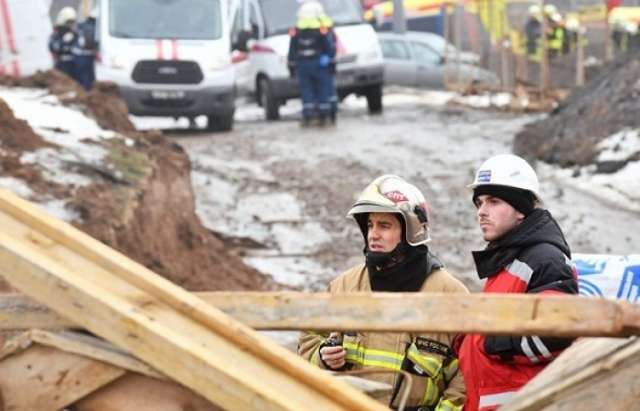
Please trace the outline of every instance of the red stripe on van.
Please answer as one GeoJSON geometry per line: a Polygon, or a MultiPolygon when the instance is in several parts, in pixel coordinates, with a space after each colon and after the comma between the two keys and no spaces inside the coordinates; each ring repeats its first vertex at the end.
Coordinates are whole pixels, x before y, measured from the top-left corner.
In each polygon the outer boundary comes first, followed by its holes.
{"type": "Polygon", "coordinates": [[[157,53],[156,57],[158,60],[162,60],[164,59],[163,56],[162,44],[162,40],[156,40],[157,53]]]}
{"type": "Polygon", "coordinates": [[[173,39],[172,41],[171,39],[172,49],[172,59],[174,60],[178,60],[178,44],[177,40],[173,39]]]}
{"type": "Polygon", "coordinates": [[[0,0],[0,13],[1,13],[5,28],[5,32],[7,37],[9,47],[12,53],[16,53],[17,51],[15,41],[13,34],[13,31],[11,18],[6,0],[0,0]]]}
{"type": "Polygon", "coordinates": [[[13,71],[15,77],[20,77],[21,75],[20,66],[18,61],[16,60],[15,59],[12,63],[12,67],[13,71]]]}

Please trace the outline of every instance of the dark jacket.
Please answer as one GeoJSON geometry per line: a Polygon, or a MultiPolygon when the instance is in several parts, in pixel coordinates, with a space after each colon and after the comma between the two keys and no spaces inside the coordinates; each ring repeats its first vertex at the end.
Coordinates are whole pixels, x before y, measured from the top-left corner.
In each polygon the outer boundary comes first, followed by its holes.
{"type": "MultiPolygon", "coordinates": [[[[489,243],[486,249],[473,253],[479,277],[487,280],[482,292],[491,293],[535,293],[547,295],[568,294],[578,294],[576,271],[570,259],[570,249],[559,226],[548,211],[537,208],[523,222],[496,242],[489,243]]],[[[467,388],[467,400],[464,411],[492,410],[507,401],[512,394],[528,382],[564,349],[571,344],[572,339],[531,336],[486,336],[473,334],[465,336],[459,353],[460,365],[467,388]]]]}

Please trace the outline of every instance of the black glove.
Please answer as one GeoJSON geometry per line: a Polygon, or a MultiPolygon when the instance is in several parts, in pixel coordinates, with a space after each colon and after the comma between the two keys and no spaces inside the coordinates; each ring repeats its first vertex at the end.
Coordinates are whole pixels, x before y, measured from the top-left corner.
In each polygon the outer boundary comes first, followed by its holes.
{"type": "Polygon", "coordinates": [[[502,336],[485,336],[484,341],[484,349],[487,354],[492,355],[496,355],[500,356],[503,360],[508,361],[512,359],[515,354],[518,354],[517,350],[514,344],[514,338],[518,338],[520,337],[502,336]]]}

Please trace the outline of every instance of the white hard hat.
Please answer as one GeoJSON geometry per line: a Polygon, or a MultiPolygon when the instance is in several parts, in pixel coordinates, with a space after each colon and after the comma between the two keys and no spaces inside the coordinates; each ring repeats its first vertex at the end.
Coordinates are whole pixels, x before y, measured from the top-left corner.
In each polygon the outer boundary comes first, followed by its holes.
{"type": "Polygon", "coordinates": [[[414,185],[410,184],[400,177],[393,175],[384,175],[377,178],[365,188],[347,214],[356,218],[366,242],[368,227],[367,214],[372,213],[397,213],[402,215],[405,225],[405,234],[407,243],[412,246],[417,246],[427,243],[430,239],[428,220],[428,209],[426,201],[423,195],[414,185]]]}
{"type": "Polygon", "coordinates": [[[303,19],[308,18],[312,19],[319,18],[325,14],[322,4],[317,1],[306,1],[299,7],[297,15],[298,19],[303,19]]]}
{"type": "Polygon", "coordinates": [[[476,172],[473,183],[468,186],[473,189],[480,186],[486,186],[490,185],[508,187],[519,189],[531,192],[540,203],[542,201],[539,192],[539,182],[536,173],[530,165],[523,159],[517,155],[509,154],[500,154],[492,157],[485,161],[476,172]]]}
{"type": "Polygon", "coordinates": [[[553,14],[558,13],[558,11],[557,7],[553,4],[546,4],[543,9],[544,13],[548,15],[552,15],[553,14]]]}
{"type": "Polygon", "coordinates": [[[69,21],[75,21],[77,18],[77,14],[74,8],[70,7],[64,7],[58,12],[56,20],[56,24],[59,26],[66,24],[69,21]]]}
{"type": "Polygon", "coordinates": [[[539,16],[541,13],[541,9],[539,5],[534,4],[528,7],[528,14],[532,16],[539,16]]]}

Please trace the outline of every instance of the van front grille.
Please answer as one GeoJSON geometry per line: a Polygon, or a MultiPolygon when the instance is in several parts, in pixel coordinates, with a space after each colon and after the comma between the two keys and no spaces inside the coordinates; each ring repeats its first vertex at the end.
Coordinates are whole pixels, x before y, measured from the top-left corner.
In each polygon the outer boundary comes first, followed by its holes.
{"type": "Polygon", "coordinates": [[[133,71],[132,76],[133,81],[137,83],[164,84],[199,84],[203,79],[203,75],[202,71],[197,63],[192,61],[171,60],[144,60],[137,63],[133,71]]]}

